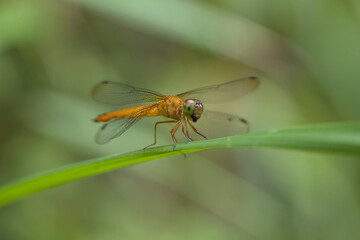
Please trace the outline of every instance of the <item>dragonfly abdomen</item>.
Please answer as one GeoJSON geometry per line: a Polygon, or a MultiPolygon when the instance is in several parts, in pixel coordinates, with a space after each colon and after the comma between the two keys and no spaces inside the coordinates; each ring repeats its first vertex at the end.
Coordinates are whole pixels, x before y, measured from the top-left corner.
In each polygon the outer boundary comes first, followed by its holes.
{"type": "Polygon", "coordinates": [[[106,122],[116,118],[128,118],[143,117],[158,116],[163,114],[160,114],[158,109],[152,104],[151,105],[147,105],[134,107],[115,111],[102,114],[97,117],[94,121],[97,122],[106,122]]]}

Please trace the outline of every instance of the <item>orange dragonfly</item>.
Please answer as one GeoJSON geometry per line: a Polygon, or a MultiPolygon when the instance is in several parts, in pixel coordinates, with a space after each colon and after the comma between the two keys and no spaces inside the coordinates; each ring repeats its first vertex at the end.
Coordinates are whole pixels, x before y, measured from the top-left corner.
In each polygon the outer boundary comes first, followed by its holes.
{"type": "Polygon", "coordinates": [[[94,121],[97,122],[106,122],[100,129],[96,136],[96,142],[99,144],[104,144],[115,138],[120,136],[141,119],[145,117],[163,116],[170,119],[156,122],[154,128],[154,143],[144,148],[152,146],[156,144],[156,128],[158,124],[169,123],[176,123],[170,132],[175,147],[177,142],[175,135],[181,125],[182,132],[189,141],[193,141],[189,134],[189,127],[198,135],[205,139],[208,139],[194,127],[193,123],[197,122],[203,115],[210,119],[217,119],[223,122],[235,122],[235,124],[245,126],[244,133],[249,130],[247,120],[234,115],[206,110],[205,112],[203,103],[222,103],[225,101],[240,97],[254,90],[259,84],[259,79],[256,77],[247,77],[215,85],[208,86],[195,89],[175,95],[164,95],[157,92],[145,89],[133,87],[129,85],[117,82],[104,81],[96,85],[92,92],[92,96],[95,100],[106,104],[115,105],[121,107],[132,104],[141,105],[105,113],[98,116],[94,121]],[[151,104],[148,103],[155,102],[151,104]]]}

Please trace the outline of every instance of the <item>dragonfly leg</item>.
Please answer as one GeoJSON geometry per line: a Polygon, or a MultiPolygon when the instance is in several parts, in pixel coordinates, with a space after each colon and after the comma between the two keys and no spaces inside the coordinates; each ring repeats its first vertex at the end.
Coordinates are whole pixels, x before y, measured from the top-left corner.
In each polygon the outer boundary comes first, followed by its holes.
{"type": "Polygon", "coordinates": [[[170,132],[172,137],[172,139],[174,143],[173,151],[174,150],[175,150],[176,145],[177,141],[175,137],[175,134],[178,129],[182,123],[180,120],[171,130],[170,132]]]}
{"type": "Polygon", "coordinates": [[[191,139],[188,132],[188,128],[185,120],[183,121],[182,122],[182,131],[185,136],[188,140],[188,142],[193,141],[192,137],[191,139]],[[186,133],[185,131],[186,129],[186,133]]]}
{"type": "Polygon", "coordinates": [[[151,144],[143,148],[143,150],[147,149],[147,148],[156,144],[156,129],[158,124],[167,123],[172,123],[177,121],[171,120],[167,121],[160,121],[155,123],[154,130],[154,143],[151,144]]]}
{"type": "Polygon", "coordinates": [[[193,129],[195,133],[196,133],[202,137],[206,139],[208,138],[199,132],[197,130],[190,122],[188,118],[187,121],[192,129],[193,129]]]}

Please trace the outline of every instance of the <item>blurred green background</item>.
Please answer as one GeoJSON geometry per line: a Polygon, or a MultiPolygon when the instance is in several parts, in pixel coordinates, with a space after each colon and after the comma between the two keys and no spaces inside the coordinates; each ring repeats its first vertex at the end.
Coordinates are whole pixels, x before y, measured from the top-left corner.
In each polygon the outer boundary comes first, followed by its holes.
{"type": "MultiPolygon", "coordinates": [[[[247,118],[253,131],[305,124],[336,121],[360,120],[359,100],[360,80],[360,0],[296,0],[292,1],[278,0],[150,0],[122,0],[21,1],[17,0],[0,2],[0,147],[0,185],[34,173],[99,156],[139,149],[152,143],[154,118],[142,121],[119,138],[103,146],[95,145],[94,137],[99,125],[91,121],[95,116],[110,109],[93,101],[90,96],[92,86],[103,79],[118,81],[168,94],[174,94],[194,88],[223,82],[251,75],[259,76],[263,81],[256,91],[237,101],[212,107],[247,118]]],[[[255,239],[360,239],[359,176],[360,165],[358,157],[337,154],[269,149],[220,149],[157,160],[67,184],[33,195],[0,209],[0,240],[35,239],[255,239]]],[[[170,144],[169,126],[161,126],[159,132],[159,144],[170,144]]]]}

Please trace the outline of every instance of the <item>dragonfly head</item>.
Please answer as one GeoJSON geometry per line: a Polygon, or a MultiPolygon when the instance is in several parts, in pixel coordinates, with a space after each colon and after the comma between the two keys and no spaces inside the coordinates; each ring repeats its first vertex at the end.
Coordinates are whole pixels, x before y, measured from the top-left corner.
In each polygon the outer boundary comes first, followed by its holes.
{"type": "Polygon", "coordinates": [[[188,99],[184,101],[183,110],[184,115],[190,119],[194,122],[195,122],[200,118],[203,111],[203,106],[201,102],[201,101],[194,99],[188,99]]]}

